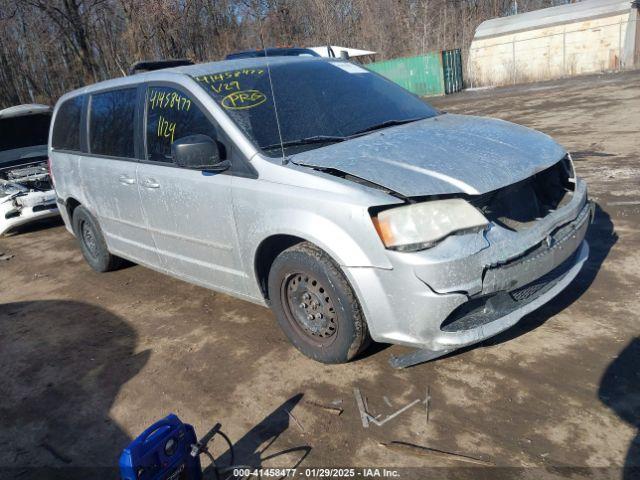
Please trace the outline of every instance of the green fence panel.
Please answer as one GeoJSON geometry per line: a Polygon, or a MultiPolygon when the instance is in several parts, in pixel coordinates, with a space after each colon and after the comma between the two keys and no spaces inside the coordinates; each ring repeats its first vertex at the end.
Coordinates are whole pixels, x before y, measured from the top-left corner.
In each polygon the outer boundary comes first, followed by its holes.
{"type": "Polygon", "coordinates": [[[366,65],[370,69],[382,75],[415,94],[422,96],[441,95],[445,94],[444,81],[444,77],[441,52],[431,52],[424,55],[390,60],[386,61],[376,62],[366,65]]]}

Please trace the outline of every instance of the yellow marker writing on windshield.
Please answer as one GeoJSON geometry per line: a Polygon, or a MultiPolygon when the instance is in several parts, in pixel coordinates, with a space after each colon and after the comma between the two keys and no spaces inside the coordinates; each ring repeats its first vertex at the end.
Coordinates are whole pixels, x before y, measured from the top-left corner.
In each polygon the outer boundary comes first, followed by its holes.
{"type": "Polygon", "coordinates": [[[221,104],[225,109],[238,110],[246,109],[255,107],[264,103],[267,99],[265,95],[259,91],[255,90],[244,90],[246,91],[233,92],[227,95],[222,99],[221,104]]]}

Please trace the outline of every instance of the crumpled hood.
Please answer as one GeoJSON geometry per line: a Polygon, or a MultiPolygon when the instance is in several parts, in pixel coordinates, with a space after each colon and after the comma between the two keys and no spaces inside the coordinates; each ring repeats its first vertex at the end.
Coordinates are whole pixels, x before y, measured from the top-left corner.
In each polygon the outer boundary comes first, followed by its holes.
{"type": "Polygon", "coordinates": [[[347,141],[293,155],[289,159],[296,164],[321,168],[334,169],[362,178],[405,196],[416,196],[457,193],[482,194],[524,179],[555,164],[566,154],[565,150],[547,135],[528,128],[501,120],[479,117],[449,114],[445,114],[412,123],[386,129],[347,141]]]}

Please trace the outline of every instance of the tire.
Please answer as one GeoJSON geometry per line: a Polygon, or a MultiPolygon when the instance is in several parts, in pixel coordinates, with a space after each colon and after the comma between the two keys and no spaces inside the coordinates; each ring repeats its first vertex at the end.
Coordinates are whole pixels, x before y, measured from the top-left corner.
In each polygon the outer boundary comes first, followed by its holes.
{"type": "Polygon", "coordinates": [[[101,273],[115,270],[122,266],[124,261],[120,258],[110,254],[98,223],[92,215],[83,206],[79,206],[74,210],[72,221],[75,234],[84,258],[93,270],[101,273]]]}
{"type": "Polygon", "coordinates": [[[295,245],[281,253],[275,260],[269,272],[268,288],[271,307],[281,328],[295,347],[305,355],[321,363],[346,363],[364,350],[370,341],[367,325],[356,295],[336,263],[323,251],[312,243],[304,242],[295,245]]]}

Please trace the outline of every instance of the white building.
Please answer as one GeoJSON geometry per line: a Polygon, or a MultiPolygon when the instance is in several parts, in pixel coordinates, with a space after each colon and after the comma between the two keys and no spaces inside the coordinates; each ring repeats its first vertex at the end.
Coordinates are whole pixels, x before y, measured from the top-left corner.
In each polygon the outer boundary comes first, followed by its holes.
{"type": "Polygon", "coordinates": [[[582,74],[635,68],[640,67],[640,29],[639,12],[640,0],[586,0],[579,2],[486,21],[479,25],[470,47],[467,65],[467,79],[471,87],[484,86],[493,86],[544,80],[582,74]]]}

